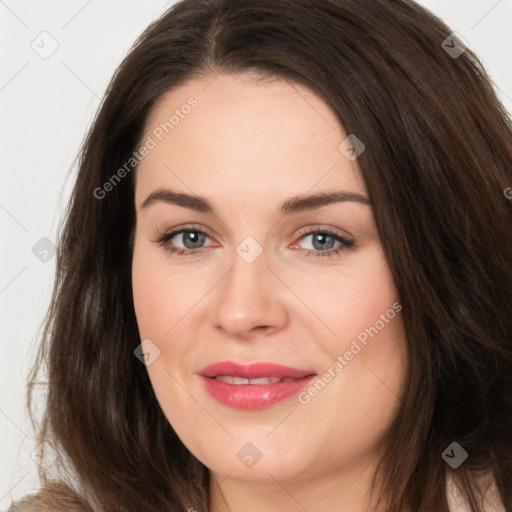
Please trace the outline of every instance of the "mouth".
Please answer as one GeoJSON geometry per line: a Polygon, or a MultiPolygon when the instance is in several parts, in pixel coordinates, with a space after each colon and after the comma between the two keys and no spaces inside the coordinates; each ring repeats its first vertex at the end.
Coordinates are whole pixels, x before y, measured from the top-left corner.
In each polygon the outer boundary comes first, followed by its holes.
{"type": "Polygon", "coordinates": [[[271,363],[256,363],[245,365],[228,361],[224,361],[203,368],[199,373],[205,387],[210,396],[222,404],[235,408],[244,409],[262,409],[267,408],[298,393],[316,378],[317,374],[312,371],[298,369],[271,363]]]}
{"type": "Polygon", "coordinates": [[[297,379],[286,377],[287,378],[273,377],[268,377],[254,378],[250,379],[241,377],[231,376],[215,376],[214,379],[230,384],[239,385],[264,385],[273,384],[281,382],[289,382],[297,380],[297,379]]]}

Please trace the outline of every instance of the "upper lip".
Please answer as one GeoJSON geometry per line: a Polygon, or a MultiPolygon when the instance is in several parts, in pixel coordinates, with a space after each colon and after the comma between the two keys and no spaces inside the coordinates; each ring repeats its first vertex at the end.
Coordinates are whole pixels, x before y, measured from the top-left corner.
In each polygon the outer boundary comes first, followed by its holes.
{"type": "Polygon", "coordinates": [[[266,362],[262,362],[247,364],[243,364],[230,361],[222,361],[207,366],[200,370],[199,374],[206,377],[229,376],[251,379],[266,377],[293,378],[298,379],[315,374],[315,372],[293,368],[277,364],[266,362]]]}

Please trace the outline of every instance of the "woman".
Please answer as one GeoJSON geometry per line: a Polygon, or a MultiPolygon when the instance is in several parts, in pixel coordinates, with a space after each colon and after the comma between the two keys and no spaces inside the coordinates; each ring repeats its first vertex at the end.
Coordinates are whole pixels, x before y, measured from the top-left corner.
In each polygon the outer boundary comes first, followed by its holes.
{"type": "Polygon", "coordinates": [[[146,30],[115,75],[82,151],[79,173],[60,240],[56,284],[41,351],[31,379],[48,364],[48,401],[39,436],[51,453],[41,491],[11,510],[191,511],[319,510],[408,512],[512,510],[512,290],[511,183],[511,124],[477,58],[436,18],[412,2],[376,0],[269,1],[186,0],[174,6],[146,30]]]}

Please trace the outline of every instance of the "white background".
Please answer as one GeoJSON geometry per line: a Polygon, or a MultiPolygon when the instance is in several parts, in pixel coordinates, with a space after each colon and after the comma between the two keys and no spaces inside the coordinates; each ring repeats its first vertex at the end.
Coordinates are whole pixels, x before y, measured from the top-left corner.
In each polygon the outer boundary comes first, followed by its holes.
{"type": "MultiPolygon", "coordinates": [[[[111,76],[137,36],[174,2],[159,0],[142,1],[102,0],[0,0],[0,68],[1,142],[0,235],[1,239],[0,306],[1,310],[0,395],[0,510],[6,510],[12,500],[38,488],[36,465],[29,455],[35,446],[25,409],[25,386],[29,364],[34,354],[41,326],[50,298],[55,268],[53,257],[44,263],[33,254],[32,247],[44,236],[55,242],[56,229],[69,195],[75,174],[74,159],[111,76]],[[58,48],[48,59],[42,59],[30,46],[45,30],[58,42],[58,48]]],[[[512,68],[511,61],[512,39],[512,0],[424,0],[419,2],[439,16],[464,38],[481,59],[491,75],[503,103],[512,112],[512,68]]],[[[44,47],[49,48],[51,42],[48,38],[44,47]]]]}

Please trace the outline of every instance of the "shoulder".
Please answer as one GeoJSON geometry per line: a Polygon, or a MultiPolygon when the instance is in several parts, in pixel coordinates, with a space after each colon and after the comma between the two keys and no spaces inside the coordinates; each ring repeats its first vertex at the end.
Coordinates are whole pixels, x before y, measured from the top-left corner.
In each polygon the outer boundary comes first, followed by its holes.
{"type": "Polygon", "coordinates": [[[12,503],[7,512],[91,512],[91,509],[87,506],[83,506],[79,505],[72,508],[67,508],[66,505],[57,504],[51,505],[46,502],[42,502],[36,498],[32,498],[28,497],[16,502],[12,503]]]}
{"type": "Polygon", "coordinates": [[[40,503],[38,499],[33,497],[26,497],[19,501],[12,503],[10,507],[7,512],[52,512],[49,506],[40,503]]]}
{"type": "Polygon", "coordinates": [[[74,490],[66,484],[62,482],[48,484],[35,494],[26,496],[20,500],[13,502],[7,512],[93,512],[88,502],[84,499],[74,490]]]}
{"type": "MultiPolygon", "coordinates": [[[[478,484],[482,491],[484,496],[483,501],[483,510],[486,512],[506,512],[505,508],[502,502],[494,479],[490,473],[478,478],[478,484]]],[[[446,484],[446,490],[449,508],[450,512],[471,512],[471,508],[468,501],[456,484],[452,476],[448,474],[446,484]]]]}

